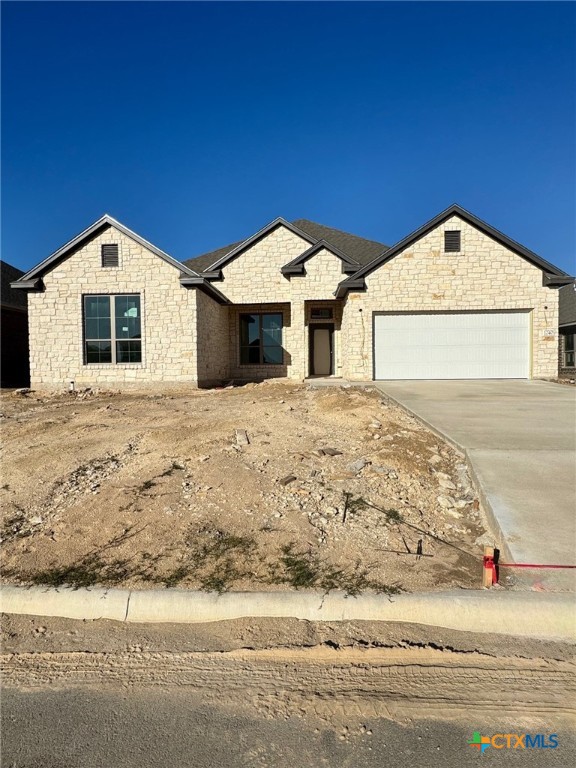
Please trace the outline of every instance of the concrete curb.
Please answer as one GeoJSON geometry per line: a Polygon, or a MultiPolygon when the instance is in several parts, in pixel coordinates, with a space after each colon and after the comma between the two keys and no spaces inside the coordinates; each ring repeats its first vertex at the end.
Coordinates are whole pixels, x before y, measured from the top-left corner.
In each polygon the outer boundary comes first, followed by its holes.
{"type": "Polygon", "coordinates": [[[497,518],[485,492],[475,467],[466,448],[459,443],[455,439],[432,424],[423,417],[398,400],[383,389],[377,387],[378,391],[387,399],[388,399],[418,421],[425,427],[454,448],[463,456],[471,479],[480,501],[482,510],[490,527],[490,531],[494,536],[494,543],[500,551],[502,561],[515,562],[497,518]]]}
{"type": "Polygon", "coordinates": [[[1,610],[6,613],[85,619],[107,618],[119,621],[159,623],[204,623],[248,617],[272,617],[319,621],[365,620],[391,622],[409,622],[463,631],[511,635],[576,643],[576,602],[573,595],[525,592],[457,591],[394,596],[374,595],[347,597],[343,592],[334,592],[327,595],[317,592],[256,592],[219,594],[173,589],[141,591],[94,588],[90,589],[53,588],[4,586],[0,592],[1,610]]]}

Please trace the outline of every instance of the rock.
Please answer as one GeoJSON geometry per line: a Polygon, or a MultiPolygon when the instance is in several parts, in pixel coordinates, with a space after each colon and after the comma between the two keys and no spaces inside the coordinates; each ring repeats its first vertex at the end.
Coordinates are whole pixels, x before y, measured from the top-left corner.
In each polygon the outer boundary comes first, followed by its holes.
{"type": "Polygon", "coordinates": [[[373,419],[370,424],[371,427],[375,429],[380,429],[382,428],[382,424],[379,420],[375,419],[373,419]]]}
{"type": "Polygon", "coordinates": [[[381,438],[382,437],[378,434],[374,434],[373,437],[374,440],[380,440],[381,438]]]}
{"type": "Polygon", "coordinates": [[[332,456],[342,455],[342,451],[339,450],[334,448],[328,447],[324,447],[326,448],[320,449],[323,455],[332,456]]]}
{"type": "Polygon", "coordinates": [[[39,516],[35,516],[35,517],[30,518],[29,523],[32,525],[39,525],[43,523],[43,518],[39,516]]]}
{"type": "Polygon", "coordinates": [[[348,465],[347,469],[352,472],[357,473],[361,471],[366,465],[370,463],[363,458],[361,458],[356,461],[349,465],[348,465]]]}
{"type": "Polygon", "coordinates": [[[446,514],[454,518],[458,519],[462,517],[462,514],[454,509],[446,509],[446,514]]]}
{"type": "Polygon", "coordinates": [[[428,459],[428,463],[434,466],[442,462],[442,458],[438,454],[434,454],[428,459]]]}
{"type": "Polygon", "coordinates": [[[448,496],[441,495],[437,497],[437,504],[444,509],[451,509],[454,505],[454,499],[448,496]]]}
{"type": "Polygon", "coordinates": [[[286,486],[291,483],[297,479],[296,476],[292,475],[288,475],[278,480],[278,483],[283,486],[286,486]]]}
{"type": "Polygon", "coordinates": [[[456,486],[451,480],[447,480],[443,478],[440,478],[439,483],[440,487],[441,487],[448,490],[456,490],[456,486]]]}
{"type": "Polygon", "coordinates": [[[33,391],[29,388],[19,388],[15,390],[14,391],[13,395],[18,396],[25,396],[31,393],[33,391]]]}
{"type": "Polygon", "coordinates": [[[250,441],[246,430],[240,429],[236,429],[235,433],[236,437],[236,444],[240,446],[246,446],[250,444],[250,441]]]}
{"type": "Polygon", "coordinates": [[[390,435],[386,435],[381,438],[382,439],[386,441],[392,442],[394,439],[394,437],[390,435]]]}
{"type": "Polygon", "coordinates": [[[464,500],[460,500],[455,502],[454,507],[456,509],[461,510],[467,507],[469,503],[468,501],[464,500]]]}
{"type": "MultiPolygon", "coordinates": [[[[205,462],[209,460],[210,458],[209,454],[198,458],[198,462],[205,462]]],[[[184,469],[184,467],[176,467],[174,468],[181,469],[179,468],[184,469]]]]}
{"type": "Polygon", "coordinates": [[[474,542],[475,546],[482,547],[486,546],[495,547],[495,543],[494,538],[490,533],[486,532],[477,538],[474,542]]]}

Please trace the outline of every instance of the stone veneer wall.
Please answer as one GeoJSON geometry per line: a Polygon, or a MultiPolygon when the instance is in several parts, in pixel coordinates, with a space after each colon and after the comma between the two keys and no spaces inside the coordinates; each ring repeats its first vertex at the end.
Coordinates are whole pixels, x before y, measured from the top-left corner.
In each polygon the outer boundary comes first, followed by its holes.
{"type": "Polygon", "coordinates": [[[221,305],[201,291],[196,289],[197,305],[197,357],[198,385],[203,386],[212,386],[217,385],[230,378],[229,331],[230,320],[229,322],[230,309],[229,305],[221,305]]]}
{"type": "Polygon", "coordinates": [[[223,269],[224,280],[214,285],[235,304],[244,305],[241,311],[274,311],[273,305],[285,304],[285,326],[283,330],[283,342],[285,357],[283,366],[239,366],[238,334],[237,317],[239,310],[231,308],[230,337],[231,374],[233,378],[254,379],[282,376],[303,380],[308,374],[309,364],[309,346],[306,302],[333,300],[338,283],[346,277],[342,272],[340,259],[325,250],[321,250],[305,263],[306,275],[287,278],[281,274],[281,267],[310,247],[308,242],[284,227],[280,226],[235,259],[223,269]]]}
{"type": "Polygon", "coordinates": [[[345,350],[343,376],[355,380],[372,380],[372,329],[373,311],[409,311],[413,312],[503,310],[523,309],[532,311],[532,377],[556,377],[557,369],[557,352],[558,292],[542,286],[542,271],[455,216],[401,252],[366,278],[367,292],[349,293],[343,314],[342,331],[342,345],[345,350]],[[461,253],[444,253],[444,230],[461,230],[461,253]]]}
{"type": "Polygon", "coordinates": [[[44,292],[28,293],[32,387],[65,387],[73,379],[77,386],[96,385],[118,386],[164,382],[197,382],[196,359],[197,346],[196,327],[197,290],[184,288],[179,282],[179,270],[111,226],[44,275],[44,292]],[[143,348],[141,364],[83,364],[83,294],[121,294],[125,293],[141,294],[143,348]],[[101,268],[101,247],[102,243],[119,243],[119,268],[101,268]]]}

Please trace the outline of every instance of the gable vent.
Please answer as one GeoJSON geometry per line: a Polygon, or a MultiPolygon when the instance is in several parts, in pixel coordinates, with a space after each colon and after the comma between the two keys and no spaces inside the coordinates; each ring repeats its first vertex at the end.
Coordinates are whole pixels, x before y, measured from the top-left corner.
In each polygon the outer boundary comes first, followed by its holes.
{"type": "Polygon", "coordinates": [[[117,244],[107,244],[101,246],[101,267],[119,267],[119,252],[117,244]]]}
{"type": "Polygon", "coordinates": [[[444,252],[460,252],[461,248],[461,232],[458,230],[454,231],[444,231],[444,252]]]}

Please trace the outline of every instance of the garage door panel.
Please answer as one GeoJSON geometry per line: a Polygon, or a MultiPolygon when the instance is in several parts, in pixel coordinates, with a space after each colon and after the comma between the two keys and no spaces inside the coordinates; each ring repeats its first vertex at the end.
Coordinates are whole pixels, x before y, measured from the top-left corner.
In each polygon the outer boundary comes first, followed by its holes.
{"type": "Polygon", "coordinates": [[[376,379],[437,379],[466,378],[528,378],[530,347],[530,312],[488,312],[484,313],[448,313],[376,314],[374,320],[374,358],[376,379]]]}

